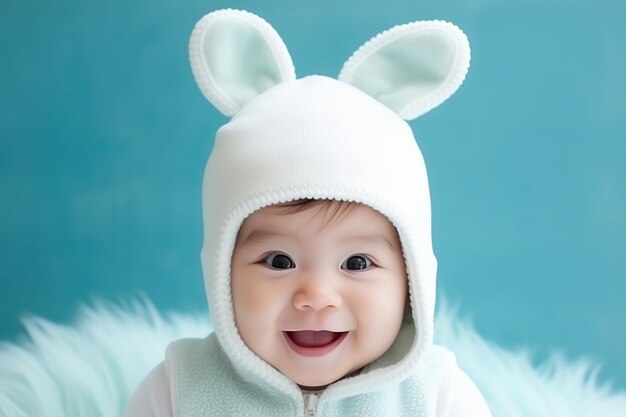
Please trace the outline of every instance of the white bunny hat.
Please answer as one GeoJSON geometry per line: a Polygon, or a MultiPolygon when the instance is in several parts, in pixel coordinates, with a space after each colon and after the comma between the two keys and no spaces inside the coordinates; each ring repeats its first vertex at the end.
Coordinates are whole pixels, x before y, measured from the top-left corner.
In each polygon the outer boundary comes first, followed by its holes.
{"type": "Polygon", "coordinates": [[[402,359],[389,370],[400,379],[432,342],[436,273],[436,260],[432,250],[430,199],[425,165],[409,125],[404,121],[416,118],[442,103],[457,90],[464,80],[470,61],[469,43],[462,31],[452,24],[440,21],[420,21],[394,27],[376,36],[360,47],[344,65],[338,79],[315,75],[297,79],[288,50],[275,30],[261,18],[248,12],[228,9],[209,13],[197,23],[190,39],[190,60],[195,79],[206,98],[219,110],[232,119],[218,130],[213,150],[206,167],[203,186],[204,243],[201,255],[206,288],[218,339],[236,367],[242,367],[262,378],[276,378],[277,371],[257,357],[245,346],[236,329],[230,289],[230,262],[238,229],[249,214],[265,206],[302,198],[343,200],[363,203],[385,215],[397,229],[403,249],[408,274],[414,333],[402,359]]]}

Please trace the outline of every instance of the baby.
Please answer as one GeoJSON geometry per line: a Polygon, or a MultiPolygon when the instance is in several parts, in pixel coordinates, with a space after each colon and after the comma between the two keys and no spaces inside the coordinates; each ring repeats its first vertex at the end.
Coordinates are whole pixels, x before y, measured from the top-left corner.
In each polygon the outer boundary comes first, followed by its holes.
{"type": "Polygon", "coordinates": [[[203,190],[204,241],[202,264],[215,332],[204,339],[177,340],[167,348],[165,361],[147,376],[127,408],[126,416],[372,416],[479,417],[491,415],[476,386],[456,364],[453,353],[432,344],[435,295],[436,260],[432,251],[429,190],[424,162],[407,121],[415,118],[444,102],[462,84],[469,65],[469,46],[465,36],[456,26],[440,21],[416,22],[387,30],[362,46],[345,64],[338,80],[317,75],[296,79],[289,52],[274,29],[259,17],[243,11],[222,10],[208,14],[197,23],[190,41],[191,65],[198,85],[209,101],[232,119],[218,131],[204,177],[203,190]]]}

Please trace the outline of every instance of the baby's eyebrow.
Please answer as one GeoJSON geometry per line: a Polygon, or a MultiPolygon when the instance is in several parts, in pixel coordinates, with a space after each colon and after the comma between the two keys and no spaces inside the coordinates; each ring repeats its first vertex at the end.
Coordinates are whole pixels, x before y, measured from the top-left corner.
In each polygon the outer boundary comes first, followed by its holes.
{"type": "MultiPolygon", "coordinates": [[[[368,243],[381,244],[395,251],[399,249],[393,244],[385,234],[373,232],[375,233],[359,234],[345,237],[340,240],[345,244],[352,243],[368,243]]],[[[290,235],[272,230],[262,229],[254,229],[243,237],[241,241],[236,244],[243,245],[260,242],[274,238],[291,238],[290,235]]]]}
{"type": "Polygon", "coordinates": [[[254,229],[241,241],[241,245],[262,241],[267,239],[279,237],[285,237],[285,234],[273,231],[261,229],[254,229]]]}
{"type": "Polygon", "coordinates": [[[387,236],[381,233],[372,233],[370,234],[366,234],[360,235],[350,236],[342,240],[346,242],[366,242],[370,243],[373,242],[379,244],[383,244],[387,246],[393,250],[398,250],[398,248],[389,240],[387,236]]]}

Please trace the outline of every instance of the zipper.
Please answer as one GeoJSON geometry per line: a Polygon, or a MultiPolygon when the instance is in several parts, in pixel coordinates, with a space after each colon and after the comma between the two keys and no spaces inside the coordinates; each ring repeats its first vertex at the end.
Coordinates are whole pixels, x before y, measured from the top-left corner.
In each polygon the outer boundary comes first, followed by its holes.
{"type": "Polygon", "coordinates": [[[303,393],[305,408],[305,417],[315,417],[316,415],[316,408],[318,401],[318,394],[316,393],[305,393],[304,395],[303,393]]]}

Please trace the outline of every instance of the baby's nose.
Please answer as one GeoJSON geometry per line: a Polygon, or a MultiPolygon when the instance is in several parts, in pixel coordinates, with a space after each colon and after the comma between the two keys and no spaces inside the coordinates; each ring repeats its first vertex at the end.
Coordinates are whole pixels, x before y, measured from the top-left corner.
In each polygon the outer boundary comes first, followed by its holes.
{"type": "Polygon", "coordinates": [[[294,307],[300,310],[305,310],[309,309],[316,310],[321,310],[327,308],[339,308],[342,304],[342,297],[337,287],[332,278],[314,277],[305,277],[295,293],[293,297],[293,303],[294,307]]]}

